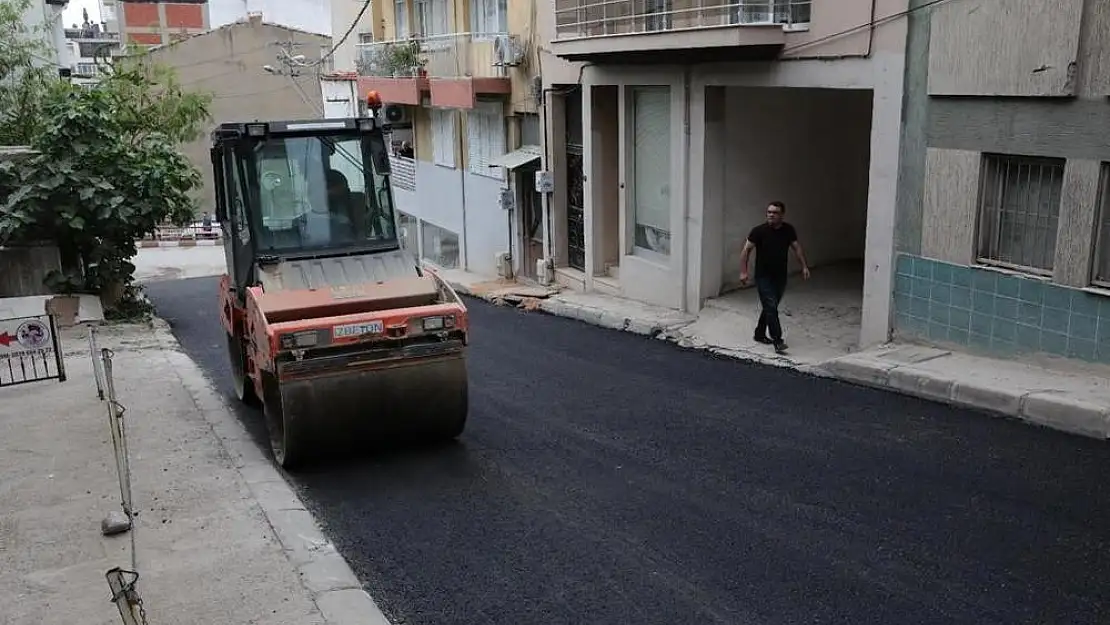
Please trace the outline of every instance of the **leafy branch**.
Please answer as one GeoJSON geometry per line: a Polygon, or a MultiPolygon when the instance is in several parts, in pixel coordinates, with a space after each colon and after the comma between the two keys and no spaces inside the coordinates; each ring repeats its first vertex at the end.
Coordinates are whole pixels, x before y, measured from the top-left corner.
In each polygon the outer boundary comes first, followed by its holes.
{"type": "MultiPolygon", "coordinates": [[[[37,154],[0,165],[0,240],[53,240],[62,254],[64,271],[48,280],[58,290],[80,290],[101,293],[108,308],[133,309],[138,292],[132,284],[135,267],[129,260],[137,253],[136,241],[163,223],[188,224],[194,217],[196,205],[191,193],[201,185],[200,171],[180,152],[180,145],[199,137],[208,118],[209,95],[185,91],[168,68],[142,62],[117,65],[97,86],[83,88],[37,71],[34,65],[15,64],[8,86],[0,87],[0,140],[32,146],[37,154]]],[[[23,39],[32,36],[9,23],[27,0],[0,0],[0,57],[5,49],[24,50],[23,63],[33,46],[23,39]]]]}

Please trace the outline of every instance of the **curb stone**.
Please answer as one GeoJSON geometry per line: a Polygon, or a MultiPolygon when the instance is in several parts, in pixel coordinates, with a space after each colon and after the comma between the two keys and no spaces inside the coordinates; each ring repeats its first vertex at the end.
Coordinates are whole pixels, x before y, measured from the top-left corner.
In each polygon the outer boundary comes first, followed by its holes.
{"type": "Polygon", "coordinates": [[[311,514],[265,453],[261,451],[232,413],[229,405],[222,396],[214,392],[201,370],[192,359],[181,350],[164,320],[154,317],[151,326],[170,349],[164,352],[174,365],[183,384],[238,472],[247,491],[252,495],[278,540],[286,556],[296,569],[304,586],[328,625],[391,625],[332,543],[327,539],[311,514]]]}
{"type": "MultiPolygon", "coordinates": [[[[620,316],[606,310],[568,302],[554,297],[540,301],[539,310],[551,315],[575,319],[598,326],[666,340],[685,348],[702,351],[736,360],[793,369],[801,373],[844,381],[942,403],[1014,417],[1026,422],[1068,433],[1106,440],[1110,438],[1110,408],[1084,402],[1050,391],[1023,392],[964,383],[895,363],[860,356],[840,358],[813,365],[800,365],[786,358],[778,358],[741,350],[722,348],[691,340],[674,332],[691,322],[681,322],[665,325],[620,316]]],[[[489,301],[486,297],[474,294],[465,284],[447,281],[459,294],[489,301]]]]}
{"type": "Polygon", "coordinates": [[[919,397],[924,399],[1016,418],[1031,424],[1043,426],[1063,432],[1103,440],[1110,438],[1110,408],[1075,399],[1060,392],[1046,391],[1025,392],[1014,389],[1004,389],[969,383],[963,383],[932,372],[917,370],[894,363],[864,358],[848,358],[830,361],[821,366],[832,376],[848,382],[919,397]]]}
{"type": "MultiPolygon", "coordinates": [[[[748,351],[713,346],[682,335],[678,331],[695,321],[681,321],[665,324],[619,315],[603,309],[566,301],[555,297],[540,300],[538,310],[549,315],[574,319],[596,326],[635,334],[669,342],[686,349],[701,351],[738,361],[786,368],[821,377],[830,377],[828,373],[813,365],[801,365],[787,358],[766,355],[748,351]]],[[[451,280],[446,281],[458,294],[491,302],[491,298],[475,293],[465,284],[451,280]]]]}

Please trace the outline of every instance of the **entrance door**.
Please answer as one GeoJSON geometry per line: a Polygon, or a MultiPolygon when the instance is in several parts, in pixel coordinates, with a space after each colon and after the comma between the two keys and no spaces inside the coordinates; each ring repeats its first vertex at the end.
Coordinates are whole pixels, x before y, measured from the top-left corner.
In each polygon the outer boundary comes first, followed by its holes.
{"type": "Polygon", "coordinates": [[[522,274],[532,279],[537,279],[536,262],[544,258],[544,227],[542,205],[542,195],[535,190],[535,174],[540,170],[535,166],[526,166],[516,170],[517,179],[516,185],[520,195],[520,203],[522,250],[521,258],[522,264],[522,274]]]}

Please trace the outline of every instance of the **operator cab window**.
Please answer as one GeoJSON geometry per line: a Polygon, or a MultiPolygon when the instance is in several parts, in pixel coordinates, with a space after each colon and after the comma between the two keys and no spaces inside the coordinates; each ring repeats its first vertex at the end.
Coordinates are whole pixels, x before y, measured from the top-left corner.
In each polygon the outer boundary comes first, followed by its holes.
{"type": "Polygon", "coordinates": [[[372,163],[364,163],[361,137],[278,137],[268,139],[256,146],[255,153],[260,181],[260,249],[276,253],[306,251],[319,251],[395,241],[392,224],[392,211],[385,179],[370,172],[376,190],[368,190],[366,169],[372,163]]]}

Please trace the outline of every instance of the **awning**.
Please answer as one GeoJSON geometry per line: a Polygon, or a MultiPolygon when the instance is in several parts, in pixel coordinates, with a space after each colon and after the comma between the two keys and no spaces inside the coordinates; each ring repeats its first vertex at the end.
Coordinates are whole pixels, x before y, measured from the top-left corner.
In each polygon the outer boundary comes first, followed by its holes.
{"type": "Polygon", "coordinates": [[[540,159],[542,154],[540,145],[524,145],[518,149],[503,155],[494,159],[489,163],[489,167],[503,167],[512,170],[540,159]]]}

